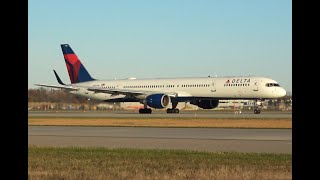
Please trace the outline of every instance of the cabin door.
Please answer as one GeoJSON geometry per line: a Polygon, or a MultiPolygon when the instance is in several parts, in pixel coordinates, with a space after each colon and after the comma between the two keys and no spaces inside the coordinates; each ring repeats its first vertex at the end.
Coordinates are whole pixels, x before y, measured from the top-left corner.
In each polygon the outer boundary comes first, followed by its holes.
{"type": "Polygon", "coordinates": [[[211,92],[216,92],[216,85],[215,81],[212,81],[211,88],[211,92]]]}
{"type": "Polygon", "coordinates": [[[258,81],[255,81],[253,85],[253,89],[254,91],[258,91],[259,89],[258,85],[259,87],[259,85],[258,81]]]}

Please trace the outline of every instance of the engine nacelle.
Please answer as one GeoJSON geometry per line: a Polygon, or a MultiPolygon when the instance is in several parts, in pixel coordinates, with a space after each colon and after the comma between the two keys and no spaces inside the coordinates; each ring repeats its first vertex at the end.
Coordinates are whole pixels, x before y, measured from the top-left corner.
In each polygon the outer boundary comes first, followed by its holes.
{"type": "Polygon", "coordinates": [[[164,108],[168,106],[170,102],[170,97],[168,95],[162,94],[153,94],[148,96],[147,95],[146,102],[147,100],[147,105],[154,108],[159,109],[164,108]]]}
{"type": "Polygon", "coordinates": [[[212,109],[217,107],[219,103],[219,100],[196,100],[198,101],[189,102],[192,104],[196,105],[201,108],[206,109],[212,109]]]}

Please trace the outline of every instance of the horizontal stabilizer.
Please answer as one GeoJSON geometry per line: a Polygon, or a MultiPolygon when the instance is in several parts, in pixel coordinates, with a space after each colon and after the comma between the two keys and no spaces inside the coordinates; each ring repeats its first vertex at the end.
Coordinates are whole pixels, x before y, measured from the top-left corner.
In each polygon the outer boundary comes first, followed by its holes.
{"type": "Polygon", "coordinates": [[[54,85],[40,84],[36,84],[34,85],[45,87],[58,88],[68,90],[77,90],[80,89],[75,87],[69,86],[64,86],[54,85]]]}

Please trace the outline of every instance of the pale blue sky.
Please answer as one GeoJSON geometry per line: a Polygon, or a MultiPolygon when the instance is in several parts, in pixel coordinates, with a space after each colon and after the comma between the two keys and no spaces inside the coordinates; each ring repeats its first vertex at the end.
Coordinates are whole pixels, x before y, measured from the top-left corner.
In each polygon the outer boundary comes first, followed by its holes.
{"type": "Polygon", "coordinates": [[[51,69],[55,69],[65,83],[70,83],[60,45],[64,43],[69,44],[93,77],[97,79],[118,79],[130,77],[143,78],[192,77],[247,75],[269,77],[275,80],[288,91],[292,92],[292,0],[118,0],[62,0],[28,0],[28,88],[36,88],[35,83],[58,84],[51,69]]]}

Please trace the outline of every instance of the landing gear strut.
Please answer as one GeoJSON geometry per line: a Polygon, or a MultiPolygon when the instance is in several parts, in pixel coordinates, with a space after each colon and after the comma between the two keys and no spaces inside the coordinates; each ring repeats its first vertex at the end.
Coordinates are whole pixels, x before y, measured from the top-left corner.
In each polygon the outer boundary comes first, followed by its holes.
{"type": "Polygon", "coordinates": [[[255,110],[254,108],[254,114],[260,114],[261,112],[261,111],[257,106],[255,110]]]}
{"type": "Polygon", "coordinates": [[[142,114],[151,114],[152,112],[153,111],[149,108],[147,108],[147,103],[145,102],[143,102],[144,106],[144,108],[139,109],[139,113],[142,114]]]}
{"type": "Polygon", "coordinates": [[[257,105],[254,110],[254,114],[260,114],[261,112],[261,110],[260,110],[262,106],[262,104],[261,100],[256,99],[258,100],[256,100],[256,105],[257,105]]]}
{"type": "Polygon", "coordinates": [[[176,108],[178,104],[178,102],[172,102],[172,109],[168,108],[166,111],[168,112],[166,113],[179,113],[179,109],[176,108]]]}

